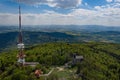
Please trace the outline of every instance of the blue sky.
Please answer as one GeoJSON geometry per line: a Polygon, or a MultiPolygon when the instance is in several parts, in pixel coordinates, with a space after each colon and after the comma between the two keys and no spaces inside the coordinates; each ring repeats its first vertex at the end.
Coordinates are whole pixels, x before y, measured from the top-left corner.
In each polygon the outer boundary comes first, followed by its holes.
{"type": "Polygon", "coordinates": [[[0,0],[0,25],[17,25],[18,23],[18,6],[19,4],[21,5],[22,15],[22,25],[72,25],[98,25],[115,26],[120,26],[120,0],[20,0],[20,4],[19,2],[18,4],[18,0],[0,0]]]}

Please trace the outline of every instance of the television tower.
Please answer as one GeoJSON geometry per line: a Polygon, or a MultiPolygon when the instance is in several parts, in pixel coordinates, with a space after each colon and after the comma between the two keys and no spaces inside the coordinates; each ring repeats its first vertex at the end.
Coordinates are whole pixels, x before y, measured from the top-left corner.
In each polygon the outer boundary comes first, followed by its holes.
{"type": "Polygon", "coordinates": [[[21,63],[19,64],[24,65],[25,64],[25,60],[24,47],[23,39],[21,25],[21,8],[19,4],[19,32],[18,43],[17,47],[18,45],[18,57],[17,55],[18,59],[18,63],[21,63]]]}

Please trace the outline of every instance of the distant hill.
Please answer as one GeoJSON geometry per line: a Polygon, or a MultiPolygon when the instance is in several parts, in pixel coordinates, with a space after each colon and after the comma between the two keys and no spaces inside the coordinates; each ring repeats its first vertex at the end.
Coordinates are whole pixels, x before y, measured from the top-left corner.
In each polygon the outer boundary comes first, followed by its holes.
{"type": "MultiPolygon", "coordinates": [[[[67,42],[74,41],[74,36],[66,34],[67,33],[53,32],[30,32],[26,31],[22,33],[24,34],[23,37],[24,43],[27,45],[35,44],[49,42],[59,42],[63,41],[67,42]]],[[[8,32],[6,33],[1,33],[0,36],[0,42],[1,46],[0,44],[0,49],[8,48],[11,47],[15,47],[17,45],[18,37],[18,32],[8,32]]]]}
{"type": "Polygon", "coordinates": [[[102,31],[100,32],[96,32],[86,33],[82,33],[79,38],[86,41],[87,40],[88,41],[92,41],[102,42],[106,42],[110,43],[108,42],[113,43],[120,43],[120,32],[118,31],[102,31]]]}
{"type": "MultiPolygon", "coordinates": [[[[61,41],[70,42],[89,42],[93,41],[98,42],[117,43],[120,43],[120,27],[110,27],[94,25],[85,25],[81,26],[75,25],[49,25],[45,26],[25,26],[21,27],[23,28],[23,32],[24,36],[23,34],[24,43],[27,45],[31,45],[32,43],[32,45],[41,43],[52,42],[63,42],[61,41]]],[[[17,45],[18,33],[18,27],[16,26],[0,26],[0,50],[2,49],[6,49],[10,47],[14,47],[13,48],[17,45]]]]}
{"type": "MultiPolygon", "coordinates": [[[[94,25],[41,25],[39,26],[22,26],[23,30],[26,31],[34,31],[49,32],[62,32],[71,31],[75,32],[78,31],[78,32],[80,31],[87,32],[85,31],[89,32],[93,32],[108,31],[120,31],[120,26],[116,27],[117,26],[108,26],[94,25]]],[[[18,31],[18,26],[0,26],[0,33],[3,32],[7,32],[18,31]]]]}
{"type": "MultiPolygon", "coordinates": [[[[23,40],[26,45],[32,45],[41,43],[52,42],[64,42],[62,41],[67,42],[88,42],[92,41],[99,42],[117,43],[120,43],[120,32],[114,31],[110,31],[94,32],[89,33],[85,32],[76,33],[78,34],[74,35],[73,31],[72,33],[64,32],[65,33],[61,32],[40,32],[28,31],[24,31],[23,34],[24,34],[23,36],[23,40]]],[[[10,47],[16,47],[18,39],[18,32],[9,32],[5,33],[0,33],[0,49],[5,49],[6,47],[6,49],[10,47]]]]}

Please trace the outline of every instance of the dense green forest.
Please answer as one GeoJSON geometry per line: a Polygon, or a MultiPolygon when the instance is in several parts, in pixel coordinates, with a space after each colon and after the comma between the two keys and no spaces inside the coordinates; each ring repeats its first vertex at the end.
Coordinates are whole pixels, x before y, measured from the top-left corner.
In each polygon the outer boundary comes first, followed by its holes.
{"type": "Polygon", "coordinates": [[[18,52],[16,48],[16,50],[11,50],[7,52],[1,52],[0,57],[0,80],[43,80],[45,79],[41,77],[38,79],[36,78],[34,74],[35,69],[40,69],[44,72],[42,73],[47,73],[51,68],[55,68],[61,66],[63,66],[70,61],[72,61],[73,57],[74,54],[81,55],[85,58],[84,59],[82,62],[78,63],[77,64],[66,69],[66,70],[66,73],[62,72],[61,73],[61,75],[59,75],[60,73],[59,71],[54,71],[51,75],[47,77],[47,80],[120,80],[120,44],[106,43],[98,43],[94,42],[84,43],[71,43],[61,42],[63,43],[58,42],[55,43],[47,43],[31,46],[30,46],[25,49],[26,59],[27,62],[32,61],[41,63],[36,66],[37,67],[33,67],[27,66],[21,67],[18,65],[17,64],[17,58],[16,56],[18,52]],[[71,75],[70,72],[69,72],[67,72],[68,71],[71,71],[71,75]],[[65,75],[62,76],[62,73],[63,74],[65,75]],[[77,77],[74,76],[77,75],[77,77]]]}

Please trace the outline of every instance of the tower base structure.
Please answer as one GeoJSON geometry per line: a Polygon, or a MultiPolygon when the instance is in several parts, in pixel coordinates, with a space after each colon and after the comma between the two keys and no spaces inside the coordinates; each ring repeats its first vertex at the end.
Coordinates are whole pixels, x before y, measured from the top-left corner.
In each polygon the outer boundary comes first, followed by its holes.
{"type": "Polygon", "coordinates": [[[24,48],[25,48],[23,43],[20,43],[16,46],[18,46],[19,53],[17,57],[18,57],[18,61],[17,62],[23,65],[25,64],[25,56],[27,55],[24,55],[24,48]]]}
{"type": "Polygon", "coordinates": [[[17,62],[24,65],[25,63],[25,59],[23,58],[24,59],[19,58],[17,62]]]}

